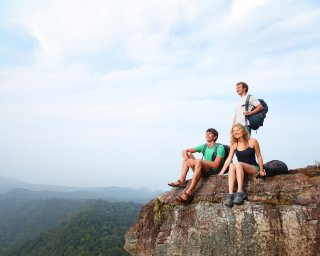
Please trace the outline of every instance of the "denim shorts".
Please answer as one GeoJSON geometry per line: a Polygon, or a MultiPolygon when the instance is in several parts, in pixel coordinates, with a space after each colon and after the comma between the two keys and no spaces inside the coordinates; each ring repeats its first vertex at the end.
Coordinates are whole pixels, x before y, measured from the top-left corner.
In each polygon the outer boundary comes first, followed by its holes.
{"type": "Polygon", "coordinates": [[[259,174],[260,169],[259,166],[252,165],[256,170],[259,174]]]}

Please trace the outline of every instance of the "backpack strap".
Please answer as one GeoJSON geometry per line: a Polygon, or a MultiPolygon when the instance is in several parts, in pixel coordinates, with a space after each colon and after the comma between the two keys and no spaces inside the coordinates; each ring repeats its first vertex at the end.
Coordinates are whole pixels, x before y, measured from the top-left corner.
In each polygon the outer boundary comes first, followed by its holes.
{"type": "Polygon", "coordinates": [[[214,147],[215,145],[215,148],[213,153],[216,157],[217,155],[217,151],[218,147],[220,144],[219,143],[215,143],[214,147]]]}
{"type": "Polygon", "coordinates": [[[246,98],[246,101],[244,107],[245,105],[245,111],[248,111],[249,109],[249,101],[251,96],[249,93],[246,98]]]}
{"type": "MultiPolygon", "coordinates": [[[[202,155],[202,159],[204,159],[205,152],[208,146],[207,144],[208,143],[204,144],[204,147],[201,152],[203,156],[202,155]]],[[[215,147],[214,150],[213,155],[215,155],[216,157],[217,153],[217,149],[220,144],[219,143],[215,143],[214,146],[215,147]]]]}
{"type": "Polygon", "coordinates": [[[220,145],[223,145],[219,143],[215,143],[214,146],[215,147],[213,153],[212,152],[212,157],[211,158],[213,162],[216,158],[217,156],[217,150],[220,145]]]}
{"type": "Polygon", "coordinates": [[[201,152],[203,156],[202,157],[203,160],[205,153],[207,147],[208,147],[207,143],[205,143],[203,148],[201,152]]]}
{"type": "MultiPolygon", "coordinates": [[[[251,96],[252,95],[248,94],[246,99],[245,106],[245,111],[247,112],[249,109],[249,101],[251,96]]],[[[245,120],[246,126],[248,124],[248,120],[247,116],[245,116],[245,120]]]]}

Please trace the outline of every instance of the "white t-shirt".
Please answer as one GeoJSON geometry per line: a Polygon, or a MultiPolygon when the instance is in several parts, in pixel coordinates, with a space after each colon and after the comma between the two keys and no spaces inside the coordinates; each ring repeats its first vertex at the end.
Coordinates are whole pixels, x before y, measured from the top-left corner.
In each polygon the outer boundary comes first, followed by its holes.
{"type": "MultiPolygon", "coordinates": [[[[245,116],[243,114],[246,110],[245,111],[245,107],[247,96],[247,95],[240,97],[240,99],[237,104],[235,110],[235,124],[239,123],[245,126],[246,124],[245,120],[245,116]]],[[[253,107],[255,107],[260,104],[261,104],[255,97],[251,95],[249,100],[249,104],[248,111],[251,111],[253,107]]]]}

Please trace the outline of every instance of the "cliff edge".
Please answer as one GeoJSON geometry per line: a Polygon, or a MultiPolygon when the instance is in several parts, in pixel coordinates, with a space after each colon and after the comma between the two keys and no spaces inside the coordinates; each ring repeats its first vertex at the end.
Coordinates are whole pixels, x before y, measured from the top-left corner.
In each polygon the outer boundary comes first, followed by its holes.
{"type": "Polygon", "coordinates": [[[247,255],[263,255],[267,256],[278,255],[320,255],[320,171],[315,165],[299,169],[291,170],[289,174],[258,179],[252,176],[247,178],[245,188],[248,198],[242,205],[235,205],[232,209],[224,206],[223,201],[228,190],[226,176],[211,176],[201,180],[196,189],[194,199],[187,205],[178,204],[174,199],[184,190],[180,189],[173,189],[146,204],[142,209],[137,223],[126,232],[125,239],[125,249],[132,255],[146,256],[153,255],[183,256],[230,255],[234,256],[247,255]]]}

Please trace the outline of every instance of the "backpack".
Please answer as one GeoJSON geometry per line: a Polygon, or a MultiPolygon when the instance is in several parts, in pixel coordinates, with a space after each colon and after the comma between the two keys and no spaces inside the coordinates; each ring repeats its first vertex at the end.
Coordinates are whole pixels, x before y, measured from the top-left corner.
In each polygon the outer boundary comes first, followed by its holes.
{"type": "MultiPolygon", "coordinates": [[[[258,100],[261,104],[263,106],[263,110],[261,112],[248,116],[246,116],[246,120],[249,120],[249,126],[252,130],[256,130],[261,126],[263,126],[263,123],[266,116],[266,114],[268,111],[268,106],[266,102],[262,99],[258,99],[258,100]]],[[[249,100],[251,95],[249,94],[246,99],[245,107],[245,111],[248,111],[249,107],[249,100]]]]}
{"type": "MultiPolygon", "coordinates": [[[[222,144],[218,143],[215,143],[215,147],[214,151],[212,155],[212,161],[214,161],[215,160],[218,146],[221,145],[224,147],[225,153],[224,158],[223,156],[223,161],[224,163],[227,158],[228,158],[230,151],[230,147],[227,145],[222,144]]],[[[208,146],[207,143],[204,146],[204,147],[201,152],[203,155],[204,158],[205,151],[208,146]]],[[[229,171],[229,167],[228,167],[225,173],[227,173],[229,171]]]]}
{"type": "Polygon", "coordinates": [[[279,160],[273,160],[264,164],[264,168],[266,173],[266,176],[272,176],[284,174],[288,174],[288,169],[287,165],[283,162],[279,160]]]}

